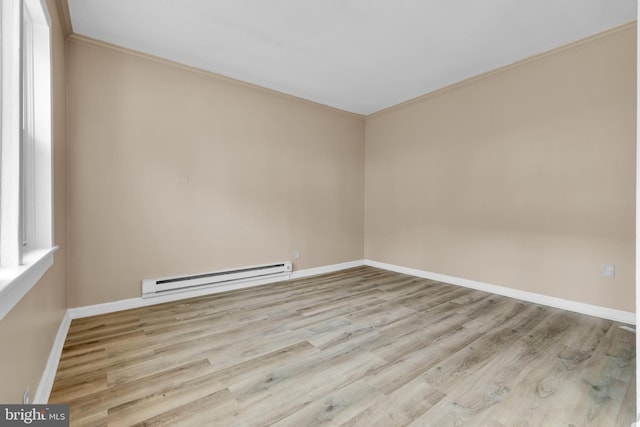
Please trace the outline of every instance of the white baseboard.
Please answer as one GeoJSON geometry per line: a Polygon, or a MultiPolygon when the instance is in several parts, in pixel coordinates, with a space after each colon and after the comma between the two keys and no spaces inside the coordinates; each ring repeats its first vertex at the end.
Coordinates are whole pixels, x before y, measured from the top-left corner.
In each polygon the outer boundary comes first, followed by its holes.
{"type": "Polygon", "coordinates": [[[636,324],[635,313],[563,299],[546,295],[499,286],[462,278],[401,266],[366,259],[364,262],[365,265],[387,270],[447,283],[500,295],[556,308],[629,324],[636,324]]]}
{"type": "Polygon", "coordinates": [[[72,319],[87,317],[130,309],[148,306],[202,296],[229,291],[242,289],[264,285],[288,280],[288,275],[282,275],[232,284],[222,285],[203,286],[196,290],[182,290],[172,291],[161,295],[144,298],[140,297],[93,305],[73,308],[69,309],[72,319]]]}
{"type": "Polygon", "coordinates": [[[202,287],[196,290],[182,291],[176,291],[162,295],[144,298],[140,297],[93,305],[74,308],[69,309],[72,319],[87,317],[141,307],[180,300],[189,298],[242,289],[274,283],[281,282],[290,279],[295,279],[338,271],[364,265],[364,260],[359,260],[342,263],[295,271],[288,275],[284,275],[276,277],[271,277],[226,285],[215,285],[202,287]]]}
{"type": "Polygon", "coordinates": [[[47,404],[53,385],[61,355],[72,318],[69,310],[67,310],[60,324],[52,346],[46,366],[33,399],[33,404],[47,404]]]}
{"type": "Polygon", "coordinates": [[[291,280],[318,275],[331,273],[347,269],[358,267],[364,265],[364,260],[357,260],[353,261],[341,263],[319,267],[300,270],[291,272],[291,280]]]}

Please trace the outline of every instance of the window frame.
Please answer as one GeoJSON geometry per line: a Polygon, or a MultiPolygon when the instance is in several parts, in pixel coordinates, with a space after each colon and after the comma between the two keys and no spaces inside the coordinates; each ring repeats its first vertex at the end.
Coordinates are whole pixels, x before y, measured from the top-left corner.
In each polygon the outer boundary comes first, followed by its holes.
{"type": "Polygon", "coordinates": [[[3,0],[0,5],[0,42],[2,47],[0,57],[0,93],[2,97],[0,105],[0,320],[4,317],[41,278],[53,264],[53,254],[57,248],[53,243],[53,185],[51,67],[51,46],[50,17],[44,0],[3,0]],[[24,33],[23,28],[28,29],[32,33],[24,33]],[[26,102],[24,94],[32,98],[26,102]]]}

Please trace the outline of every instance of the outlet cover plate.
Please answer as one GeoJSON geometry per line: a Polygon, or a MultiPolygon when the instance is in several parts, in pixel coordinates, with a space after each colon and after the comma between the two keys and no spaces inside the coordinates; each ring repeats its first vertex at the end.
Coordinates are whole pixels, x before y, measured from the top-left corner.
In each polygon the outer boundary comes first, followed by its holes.
{"type": "Polygon", "coordinates": [[[609,278],[615,278],[615,265],[613,264],[603,264],[602,267],[602,277],[609,278]]]}

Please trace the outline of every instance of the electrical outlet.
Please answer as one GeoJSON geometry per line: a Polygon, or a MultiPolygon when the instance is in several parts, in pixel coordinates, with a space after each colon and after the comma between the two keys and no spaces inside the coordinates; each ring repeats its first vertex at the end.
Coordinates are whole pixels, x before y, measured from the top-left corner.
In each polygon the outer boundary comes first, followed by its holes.
{"type": "Polygon", "coordinates": [[[294,260],[299,260],[301,258],[301,254],[300,250],[295,250],[294,255],[294,260]]]}
{"type": "Polygon", "coordinates": [[[613,264],[603,264],[602,267],[602,274],[601,272],[602,277],[609,278],[615,278],[615,265],[613,264]]]}
{"type": "Polygon", "coordinates": [[[30,404],[30,391],[29,387],[27,387],[23,394],[22,399],[23,404],[30,404]]]}

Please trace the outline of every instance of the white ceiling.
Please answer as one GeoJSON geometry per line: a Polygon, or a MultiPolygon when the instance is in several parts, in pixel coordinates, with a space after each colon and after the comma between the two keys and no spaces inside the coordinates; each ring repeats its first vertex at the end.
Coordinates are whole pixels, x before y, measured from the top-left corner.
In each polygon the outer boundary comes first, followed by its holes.
{"type": "Polygon", "coordinates": [[[473,76],[631,21],[636,19],[636,0],[68,0],[73,28],[76,33],[154,55],[355,113],[368,114],[416,97],[473,76]]]}

